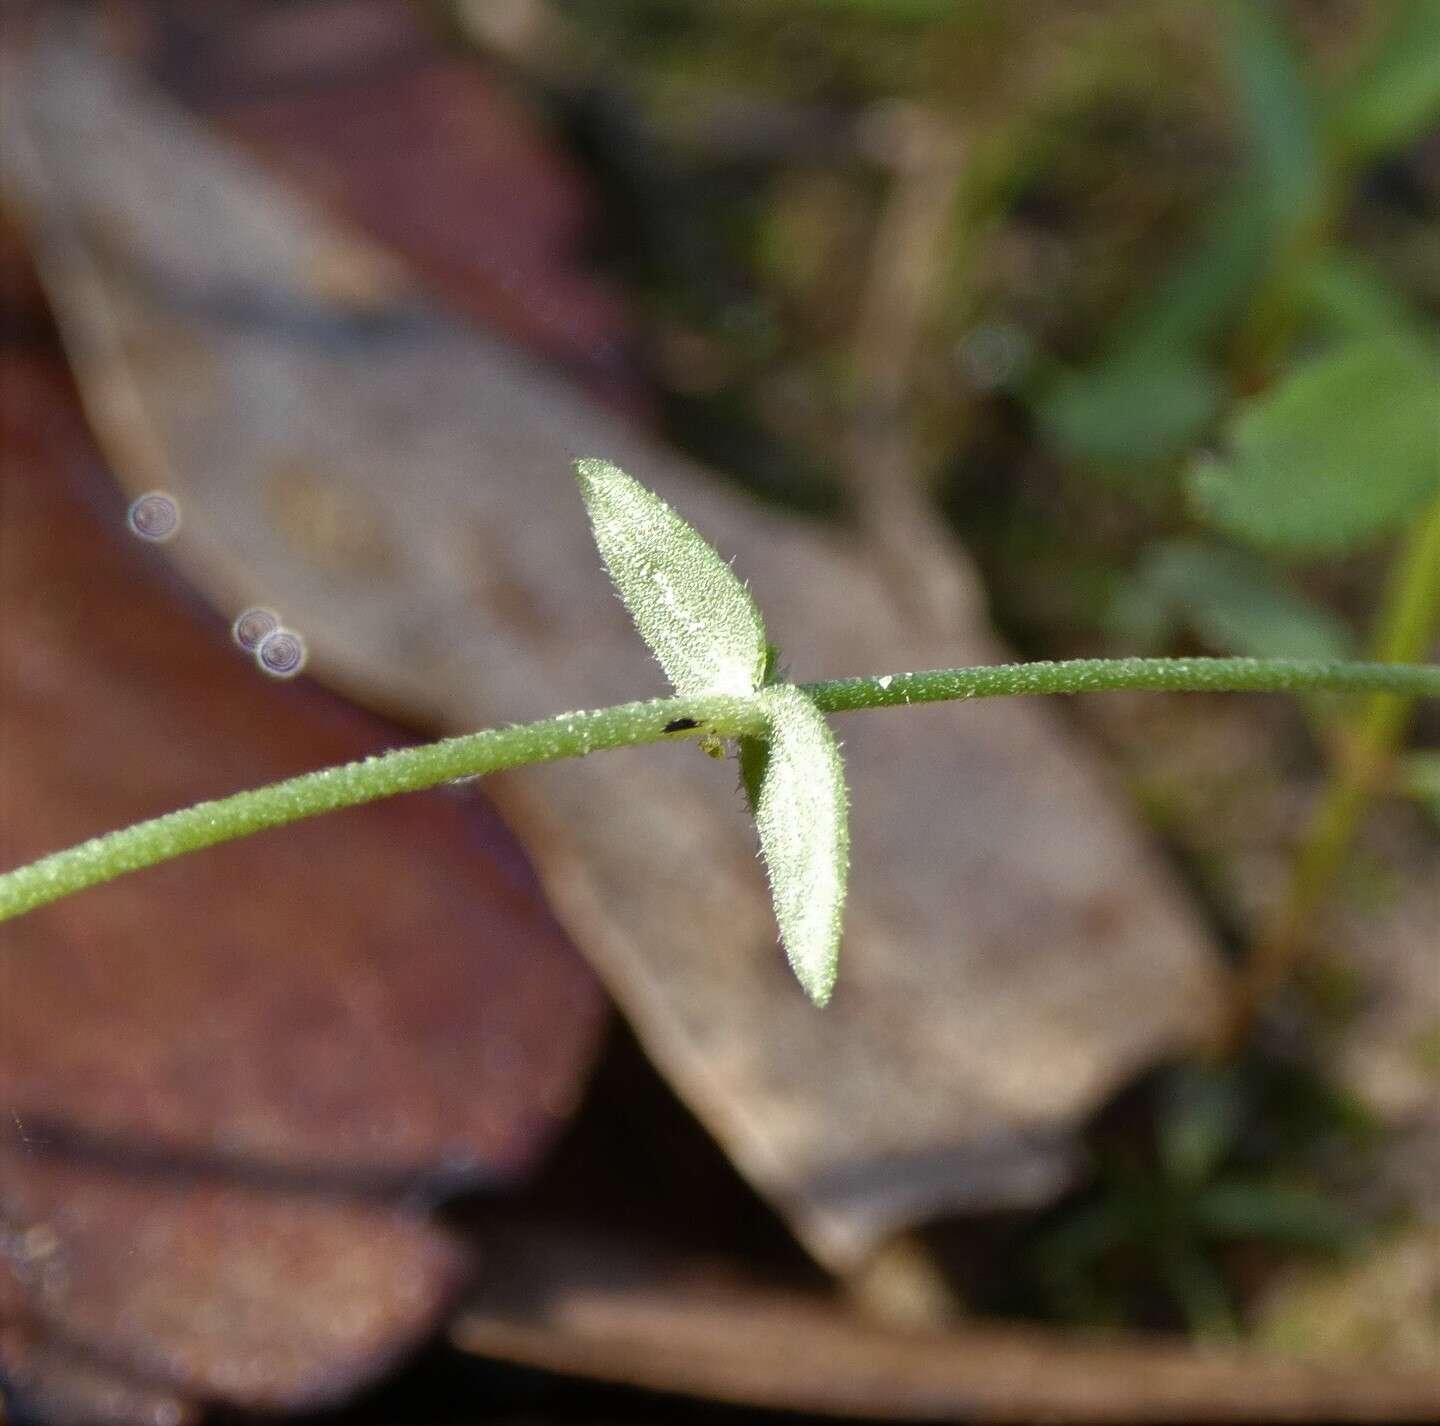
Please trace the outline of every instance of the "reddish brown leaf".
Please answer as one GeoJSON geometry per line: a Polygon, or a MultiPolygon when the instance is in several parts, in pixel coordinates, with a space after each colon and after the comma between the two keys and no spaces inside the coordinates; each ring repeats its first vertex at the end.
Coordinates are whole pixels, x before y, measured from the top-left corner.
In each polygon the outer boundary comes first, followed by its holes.
{"type": "MultiPolygon", "coordinates": [[[[8,1395],[0,1399],[34,1419],[62,1426],[190,1426],[198,1414],[194,1407],[169,1390],[145,1384],[108,1365],[96,1362],[74,1347],[57,1342],[25,1315],[26,1291],[7,1258],[0,1258],[0,1369],[8,1395]]],[[[47,1248],[49,1240],[43,1233],[17,1245],[26,1254],[47,1248]]]]}
{"type": "MultiPolygon", "coordinates": [[[[493,813],[468,789],[396,800],[131,878],[0,927],[0,1079],[9,1152],[0,1162],[4,1254],[26,1270],[27,1302],[0,1347],[13,1375],[74,1343],[201,1394],[278,1405],[342,1391],[423,1332],[454,1282],[460,1263],[449,1241],[420,1219],[353,1198],[377,1187],[485,1183],[525,1173],[574,1104],[595,1047],[603,1003],[593,980],[549,916],[524,860],[493,813]],[[56,1333],[40,1345],[18,1319],[27,1313],[56,1333]],[[33,1272],[36,1242],[50,1266],[33,1272]]],[[[307,685],[270,682],[169,572],[162,553],[126,533],[123,497],[102,477],[58,357],[33,345],[0,353],[0,863],[12,864],[166,808],[379,750],[399,740],[393,730],[307,685]]],[[[32,311],[11,329],[38,331],[32,311]]]]}
{"type": "MultiPolygon", "coordinates": [[[[519,1172],[570,1108],[594,1042],[599,1002],[593,982],[548,915],[514,844],[471,791],[402,799],[231,847],[110,886],[4,926],[5,994],[0,1004],[0,1063],[10,1102],[30,1122],[64,1133],[235,1161],[386,1176],[519,1172]]],[[[148,814],[385,748],[396,734],[312,688],[271,683],[167,574],[161,554],[126,536],[120,495],[94,478],[94,458],[57,372],[10,357],[0,374],[7,396],[0,572],[0,732],[4,862],[14,864],[148,814]]]]}
{"type": "Polygon", "coordinates": [[[20,1148],[0,1152],[0,1211],[8,1222],[28,1225],[14,1239],[10,1260],[26,1291],[28,1315],[55,1334],[46,1350],[58,1352],[62,1342],[88,1373],[99,1363],[123,1362],[157,1397],[162,1387],[260,1408],[290,1408],[328,1402],[379,1370],[430,1328],[460,1279],[465,1255],[447,1235],[410,1212],[362,1200],[171,1173],[147,1173],[20,1148]]]}
{"type": "Polygon", "coordinates": [[[592,391],[636,413],[646,408],[643,389],[624,353],[631,334],[620,300],[583,260],[593,216],[581,178],[537,113],[481,57],[444,45],[419,8],[381,0],[322,0],[282,7],[251,0],[195,8],[136,0],[116,8],[142,24],[145,52],[158,76],[178,97],[257,153],[266,165],[384,244],[448,306],[558,362],[592,391]]]}

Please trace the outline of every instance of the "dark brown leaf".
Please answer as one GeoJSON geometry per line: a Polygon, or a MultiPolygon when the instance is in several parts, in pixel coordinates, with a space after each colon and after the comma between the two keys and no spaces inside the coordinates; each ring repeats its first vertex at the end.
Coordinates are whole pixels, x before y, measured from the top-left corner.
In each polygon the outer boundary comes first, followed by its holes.
{"type": "Polygon", "coordinates": [[[0,1213],[8,1223],[26,1225],[12,1240],[11,1261],[25,1289],[27,1314],[88,1364],[120,1362],[145,1384],[255,1408],[286,1409],[329,1403],[379,1371],[430,1329],[460,1280],[466,1258],[456,1242],[412,1212],[344,1197],[174,1173],[150,1173],[21,1147],[0,1152],[0,1213]]]}
{"type": "MultiPolygon", "coordinates": [[[[343,1394],[427,1331],[459,1277],[464,1260],[449,1238],[416,1214],[356,1195],[509,1181],[526,1172],[571,1110],[594,1051],[604,1006],[594,982],[550,917],[518,848],[472,789],[397,800],[130,879],[0,926],[0,1246],[24,1285],[24,1303],[4,1315],[0,1352],[15,1383],[63,1405],[68,1358],[79,1352],[96,1384],[54,1415],[84,1420],[95,1392],[134,1390],[136,1403],[168,1402],[167,1387],[241,1403],[283,1406],[343,1394]]],[[[17,312],[0,372],[0,860],[7,866],[162,809],[383,749],[402,738],[308,684],[273,683],[170,573],[158,551],[127,534],[124,498],[104,479],[61,364],[32,311],[17,312]]]]}
{"type": "MultiPolygon", "coordinates": [[[[523,1170],[574,1102],[601,1018],[595,986],[549,916],[518,850],[471,789],[401,799],[242,844],[109,886],[0,928],[6,960],[0,1014],[0,1066],[9,1104],[44,1132],[237,1163],[385,1178],[509,1175],[523,1170]]],[[[7,394],[0,544],[0,734],[4,862],[14,864],[144,816],[403,742],[394,732],[307,686],[270,682],[169,576],[158,553],[125,535],[121,497],[95,477],[95,460],[57,369],[9,357],[0,376],[7,394]]]]}
{"type": "MultiPolygon", "coordinates": [[[[26,1293],[6,1258],[0,1260],[0,1370],[3,1374],[6,1406],[32,1419],[60,1426],[178,1426],[189,1426],[200,1414],[194,1406],[165,1388],[147,1385],[69,1345],[57,1342],[41,1327],[26,1319],[24,1309],[26,1293]]],[[[43,1247],[47,1240],[42,1236],[31,1243],[43,1247]]]]}

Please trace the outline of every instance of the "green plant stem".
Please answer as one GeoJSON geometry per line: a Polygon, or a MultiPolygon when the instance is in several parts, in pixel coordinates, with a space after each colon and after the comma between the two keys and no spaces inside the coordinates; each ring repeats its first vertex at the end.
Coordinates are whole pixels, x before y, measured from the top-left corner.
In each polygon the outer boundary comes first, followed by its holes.
{"type": "Polygon", "coordinates": [[[829,681],[800,685],[823,712],[833,713],[910,704],[1017,695],[1092,693],[1114,691],[1195,692],[1386,692],[1428,697],[1440,695],[1440,666],[1238,658],[1127,658],[991,665],[829,681]]]}
{"type": "MultiPolygon", "coordinates": [[[[1382,783],[1414,712],[1414,697],[1378,691],[1365,700],[1351,735],[1300,844],[1286,894],[1261,930],[1238,978],[1230,1045],[1241,1043],[1261,1003],[1283,982],[1301,954],[1305,932],[1343,864],[1374,789],[1382,783]]],[[[1392,568],[1374,642],[1377,659],[1395,663],[1423,658],[1440,628],[1440,502],[1430,505],[1402,548],[1392,568]]]]}
{"type": "MultiPolygon", "coordinates": [[[[92,839],[0,876],[0,920],[8,919],[83,889],[218,843],[350,806],[459,779],[585,755],[602,750],[684,738],[765,736],[768,730],[764,703],[758,698],[712,697],[654,700],[567,714],[524,725],[490,730],[389,753],[200,804],[92,839]]],[[[899,674],[801,685],[822,711],[831,713],[921,703],[1024,694],[1068,694],[1128,690],[1228,692],[1349,691],[1440,697],[1440,667],[1236,659],[1119,659],[1000,665],[899,674]]]]}

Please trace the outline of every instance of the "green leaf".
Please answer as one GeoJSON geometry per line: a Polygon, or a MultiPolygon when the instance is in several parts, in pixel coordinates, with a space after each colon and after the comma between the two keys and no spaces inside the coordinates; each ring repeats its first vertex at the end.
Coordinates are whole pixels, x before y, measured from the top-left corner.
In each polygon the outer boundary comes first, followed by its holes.
{"type": "Polygon", "coordinates": [[[1339,617],[1306,599],[1255,554],[1202,540],[1181,540],[1160,545],[1148,554],[1126,596],[1120,622],[1136,633],[1149,628],[1161,633],[1181,619],[1213,648],[1224,652],[1259,658],[1282,657],[1334,661],[1354,657],[1353,640],[1339,617]]]}
{"type": "Polygon", "coordinates": [[[1322,1196],[1304,1187],[1235,1179],[1214,1185],[1197,1198],[1192,1215],[1198,1233],[1212,1240],[1231,1241],[1249,1238],[1330,1250],[1342,1249],[1354,1239],[1357,1229],[1322,1196]]]}
{"type": "Polygon", "coordinates": [[[1175,1183],[1195,1187],[1213,1177],[1236,1145],[1244,1124],[1246,1108],[1241,1085],[1234,1073],[1189,1067],[1179,1070],[1168,1087],[1164,1110],[1157,1124],[1157,1147],[1167,1176],[1175,1183]]]}
{"type": "Polygon", "coordinates": [[[1220,406],[1220,388],[1215,374],[1204,362],[1179,349],[1126,348],[1091,366],[1061,375],[1039,401],[1039,415],[1050,437],[1067,456],[1100,467],[1153,464],[1185,453],[1211,424],[1220,406]]]}
{"type": "Polygon", "coordinates": [[[1421,324],[1403,296],[1374,265],[1352,252],[1328,250],[1300,266],[1294,274],[1295,302],[1314,328],[1337,339],[1358,339],[1380,337],[1416,330],[1421,324]]]}
{"type": "Polygon", "coordinates": [[[678,694],[688,696],[723,694],[748,697],[762,685],[767,663],[767,643],[761,615],[750,593],[715,549],[669,506],[615,466],[601,459],[577,460],[576,471],[599,551],[620,597],[678,694]]]}
{"type": "Polygon", "coordinates": [[[1249,161],[1228,195],[1213,209],[1192,246],[1158,286],[1131,307],[1109,335],[1102,356],[1081,369],[1063,372],[1034,396],[1040,420],[1057,449],[1103,474],[1137,466],[1143,474],[1186,455],[1209,431],[1221,407],[1225,391],[1212,348],[1240,313],[1294,234],[1305,231],[1323,205],[1326,187],[1314,109],[1292,30],[1276,0],[1233,0],[1226,6],[1229,58],[1249,161]]]}
{"type": "Polygon", "coordinates": [[[1433,0],[1399,0],[1387,32],[1372,59],[1344,83],[1334,95],[1327,114],[1327,126],[1333,142],[1353,160],[1365,160],[1406,144],[1440,113],[1440,6],[1433,0]]]}
{"type": "Polygon", "coordinates": [[[1155,289],[1135,301],[1107,337],[1103,354],[1085,366],[1060,373],[1032,396],[1040,419],[1053,443],[1067,456],[1101,470],[1153,465],[1185,455],[1213,424],[1225,393],[1210,348],[1240,310],[1265,266],[1270,245],[1270,214],[1261,185],[1243,182],[1207,217],[1193,244],[1155,289]]]}
{"type": "Polygon", "coordinates": [[[1161,1278],[1180,1306],[1190,1330],[1197,1338],[1215,1341],[1233,1341],[1239,1337],[1240,1331],[1228,1287],[1219,1267],[1201,1252],[1180,1244],[1173,1250],[1160,1255],[1158,1264],[1161,1278]]]}
{"type": "Polygon", "coordinates": [[[1305,83],[1293,28],[1277,0],[1231,0],[1230,11],[1230,59],[1254,164],[1278,232],[1303,228],[1322,200],[1323,180],[1315,105],[1305,83]]]}
{"type": "Polygon", "coordinates": [[[1416,751],[1404,755],[1397,760],[1396,774],[1400,792],[1418,802],[1440,827],[1440,751],[1416,751]]]}
{"type": "Polygon", "coordinates": [[[1167,348],[1198,355],[1205,351],[1241,313],[1252,290],[1267,268],[1272,244],[1271,213],[1263,182],[1247,174],[1206,215],[1192,243],[1154,289],[1132,305],[1120,321],[1112,339],[1112,350],[1157,351],[1167,348]]]}
{"type": "Polygon", "coordinates": [[[763,856],[767,867],[781,939],[792,969],[812,1002],[823,1006],[830,997],[835,981],[848,869],[847,793],[839,751],[826,720],[809,698],[792,685],[776,685],[763,693],[770,719],[768,756],[759,772],[754,806],[763,856]]]}
{"type": "Polygon", "coordinates": [[[1440,490],[1440,441],[1437,437],[1437,367],[1430,350],[1407,336],[1351,342],[1299,369],[1262,396],[1244,405],[1231,425],[1229,458],[1200,463],[1191,473],[1191,492],[1202,513],[1216,526],[1274,551],[1298,554],[1336,554],[1353,550],[1397,526],[1440,490]]]}

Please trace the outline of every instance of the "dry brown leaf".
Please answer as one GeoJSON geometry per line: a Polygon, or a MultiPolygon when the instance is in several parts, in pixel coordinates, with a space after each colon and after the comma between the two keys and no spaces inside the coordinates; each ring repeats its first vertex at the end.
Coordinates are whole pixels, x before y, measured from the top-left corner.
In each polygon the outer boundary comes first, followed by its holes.
{"type": "MultiPolygon", "coordinates": [[[[548,914],[518,852],[495,816],[470,789],[395,801],[151,872],[5,925],[0,1060],[8,1102],[41,1132],[242,1164],[387,1181],[487,1179],[524,1172],[575,1102],[602,1017],[595,986],[548,914]]],[[[2,371],[7,401],[0,571],[4,858],[9,865],[167,808],[395,745],[398,734],[309,687],[267,681],[215,620],[188,601],[156,554],[125,534],[123,500],[86,471],[94,459],[63,378],[12,355],[2,371]]]]}
{"type": "MultiPolygon", "coordinates": [[[[582,260],[589,211],[580,177],[536,112],[477,55],[447,44],[419,8],[386,0],[338,0],[280,7],[257,0],[184,8],[149,0],[109,0],[160,83],[329,209],[376,236],[448,306],[496,328],[559,364],[596,395],[637,412],[647,405],[624,353],[631,333],[620,300],[582,260]]],[[[372,255],[355,261],[326,263],[319,274],[336,297],[382,298],[397,269],[372,255]]]]}
{"type": "MultiPolygon", "coordinates": [[[[279,604],[310,638],[318,675],[359,696],[457,730],[658,693],[662,682],[604,585],[567,465],[574,455],[603,455],[663,492],[746,574],[800,677],[996,660],[1004,652],[978,624],[945,638],[910,630],[868,547],[739,501],[502,343],[440,315],[408,290],[362,310],[315,281],[340,255],[374,251],[208,138],[124,71],[83,48],[56,42],[36,53],[14,90],[12,168],[100,435],[132,488],[164,486],[180,496],[188,523],[173,555],[226,611],[257,601],[279,604]]],[[[1071,1127],[1139,1066],[1206,1036],[1215,1016],[1217,967],[1212,944],[1184,899],[1111,801],[1083,750],[1043,708],[995,704],[866,715],[840,724],[853,785],[855,874],[840,986],[830,1012],[817,1015],[787,979],[733,773],[683,746],[617,755],[497,779],[493,794],[534,855],[553,904],[605,977],[651,1053],[742,1169],[830,1267],[851,1268],[894,1230],[943,1209],[1043,1202],[1071,1173],[1071,1127]]]]}
{"type": "Polygon", "coordinates": [[[1428,1421],[1440,1392],[1440,1371],[1327,1371],[1240,1353],[1145,1339],[1093,1339],[1042,1330],[965,1324],[948,1333],[897,1333],[862,1323],[825,1298],[776,1291],[700,1262],[665,1261],[643,1246],[510,1231],[491,1248],[476,1298],[451,1331],[465,1350],[555,1372],[751,1406],[890,1421],[952,1420],[1089,1422],[1428,1421]]]}
{"type": "Polygon", "coordinates": [[[148,1389],[274,1411],[331,1404],[382,1371],[433,1328],[466,1271],[466,1253],[456,1241],[412,1211],[342,1195],[200,1175],[168,1166],[160,1173],[21,1146],[0,1150],[0,1213],[10,1228],[12,1266],[26,1292],[25,1315],[91,1370],[99,1364],[120,1364],[148,1389]]]}
{"type": "MultiPolygon", "coordinates": [[[[429,1331],[462,1274],[466,1255],[415,1206],[403,1212],[374,1195],[486,1185],[523,1176],[570,1113],[587,1073],[605,1011],[598,988],[553,921],[515,844],[472,788],[395,801],[289,839],[257,838],[182,869],[167,867],[0,926],[0,1253],[19,1276],[24,1301],[1,1311],[0,1355],[15,1385],[59,1420],[92,1420],[104,1400],[136,1401],[133,1419],[163,1420],[174,1392],[279,1407],[343,1395],[429,1331]]],[[[157,556],[125,531],[125,500],[103,479],[57,349],[44,350],[40,318],[11,306],[11,329],[37,334],[0,352],[0,860],[7,866],[155,811],[394,744],[397,733],[312,687],[269,682],[157,556]]]]}
{"type": "Polygon", "coordinates": [[[5,1259],[0,1259],[0,1366],[8,1396],[0,1389],[0,1404],[27,1411],[33,1419],[62,1426],[80,1422],[85,1426],[190,1426],[200,1416],[197,1408],[172,1391],[140,1382],[114,1366],[98,1363],[83,1351],[54,1340],[45,1330],[24,1318],[25,1291],[5,1259]]]}

